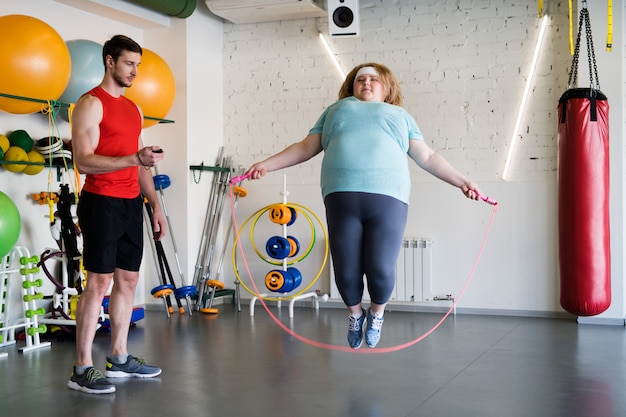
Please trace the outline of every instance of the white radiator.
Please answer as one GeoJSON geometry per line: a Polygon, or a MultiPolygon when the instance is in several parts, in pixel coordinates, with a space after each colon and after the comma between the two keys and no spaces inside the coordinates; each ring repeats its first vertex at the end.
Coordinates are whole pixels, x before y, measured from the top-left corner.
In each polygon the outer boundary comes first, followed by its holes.
{"type": "Polygon", "coordinates": [[[392,300],[401,302],[432,301],[432,248],[433,242],[431,239],[419,238],[404,238],[396,269],[396,283],[392,300]]]}
{"type": "MultiPolygon", "coordinates": [[[[406,302],[427,301],[433,301],[432,290],[432,248],[433,242],[431,239],[419,238],[404,238],[396,269],[396,282],[392,296],[390,301],[406,302]]],[[[331,298],[340,298],[335,282],[333,269],[331,263],[330,274],[331,298]]],[[[369,300],[369,295],[366,290],[363,297],[364,300],[369,300]]]]}

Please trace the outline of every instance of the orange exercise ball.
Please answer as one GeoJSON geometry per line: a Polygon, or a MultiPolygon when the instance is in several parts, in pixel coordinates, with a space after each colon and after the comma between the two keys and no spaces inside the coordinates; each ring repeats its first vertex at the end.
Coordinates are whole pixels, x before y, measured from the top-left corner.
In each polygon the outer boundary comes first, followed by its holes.
{"type": "MultiPolygon", "coordinates": [[[[0,93],[32,98],[42,100],[58,100],[68,83],[71,72],[71,62],[69,50],[62,38],[53,28],[46,23],[33,17],[22,15],[6,15],[0,17],[0,27],[2,31],[0,38],[0,93]]],[[[0,95],[0,110],[14,114],[25,114],[38,112],[45,108],[46,104],[30,101],[7,98],[0,95]]]]}
{"type": "MultiPolygon", "coordinates": [[[[134,80],[132,86],[126,89],[124,95],[141,107],[144,116],[152,117],[162,119],[166,117],[173,103],[176,91],[175,80],[172,71],[164,60],[155,53],[143,47],[141,62],[139,67],[137,76],[134,80]]],[[[145,128],[155,125],[159,122],[155,120],[144,119],[143,126],[145,128]]]]}

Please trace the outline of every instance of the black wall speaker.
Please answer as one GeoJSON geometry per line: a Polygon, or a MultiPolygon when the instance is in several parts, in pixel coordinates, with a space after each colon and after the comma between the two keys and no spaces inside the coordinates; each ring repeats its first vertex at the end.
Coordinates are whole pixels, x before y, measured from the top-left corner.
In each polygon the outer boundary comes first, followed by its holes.
{"type": "Polygon", "coordinates": [[[327,2],[329,25],[329,33],[331,37],[350,36],[359,36],[359,0],[328,0],[327,2]]]}

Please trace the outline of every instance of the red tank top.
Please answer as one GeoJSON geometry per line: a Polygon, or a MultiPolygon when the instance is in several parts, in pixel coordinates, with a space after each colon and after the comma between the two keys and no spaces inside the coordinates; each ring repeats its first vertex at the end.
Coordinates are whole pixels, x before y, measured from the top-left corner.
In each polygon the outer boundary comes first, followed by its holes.
{"type": "MultiPolygon", "coordinates": [[[[103,116],[100,125],[100,137],[98,146],[95,150],[95,154],[109,156],[123,156],[136,153],[138,149],[138,142],[142,127],[141,116],[135,104],[124,96],[113,97],[100,87],[96,87],[86,93],[96,97],[101,101],[103,109],[103,116]]],[[[134,166],[103,174],[87,174],[85,179],[84,190],[97,194],[120,198],[136,198],[140,193],[140,188],[138,180],[138,167],[134,166]]]]}

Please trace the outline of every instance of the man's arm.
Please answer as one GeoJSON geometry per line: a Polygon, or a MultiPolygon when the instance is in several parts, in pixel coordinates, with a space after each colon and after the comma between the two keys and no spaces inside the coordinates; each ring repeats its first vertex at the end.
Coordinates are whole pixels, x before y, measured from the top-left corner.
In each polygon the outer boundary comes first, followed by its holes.
{"type": "Polygon", "coordinates": [[[141,164],[137,155],[133,154],[116,157],[100,155],[95,155],[95,150],[99,143],[100,136],[99,125],[103,116],[103,111],[102,104],[98,98],[90,95],[84,95],[78,102],[72,114],[72,149],[73,159],[79,172],[83,174],[97,174],[110,172],[130,167],[136,166],[141,164]]]}

